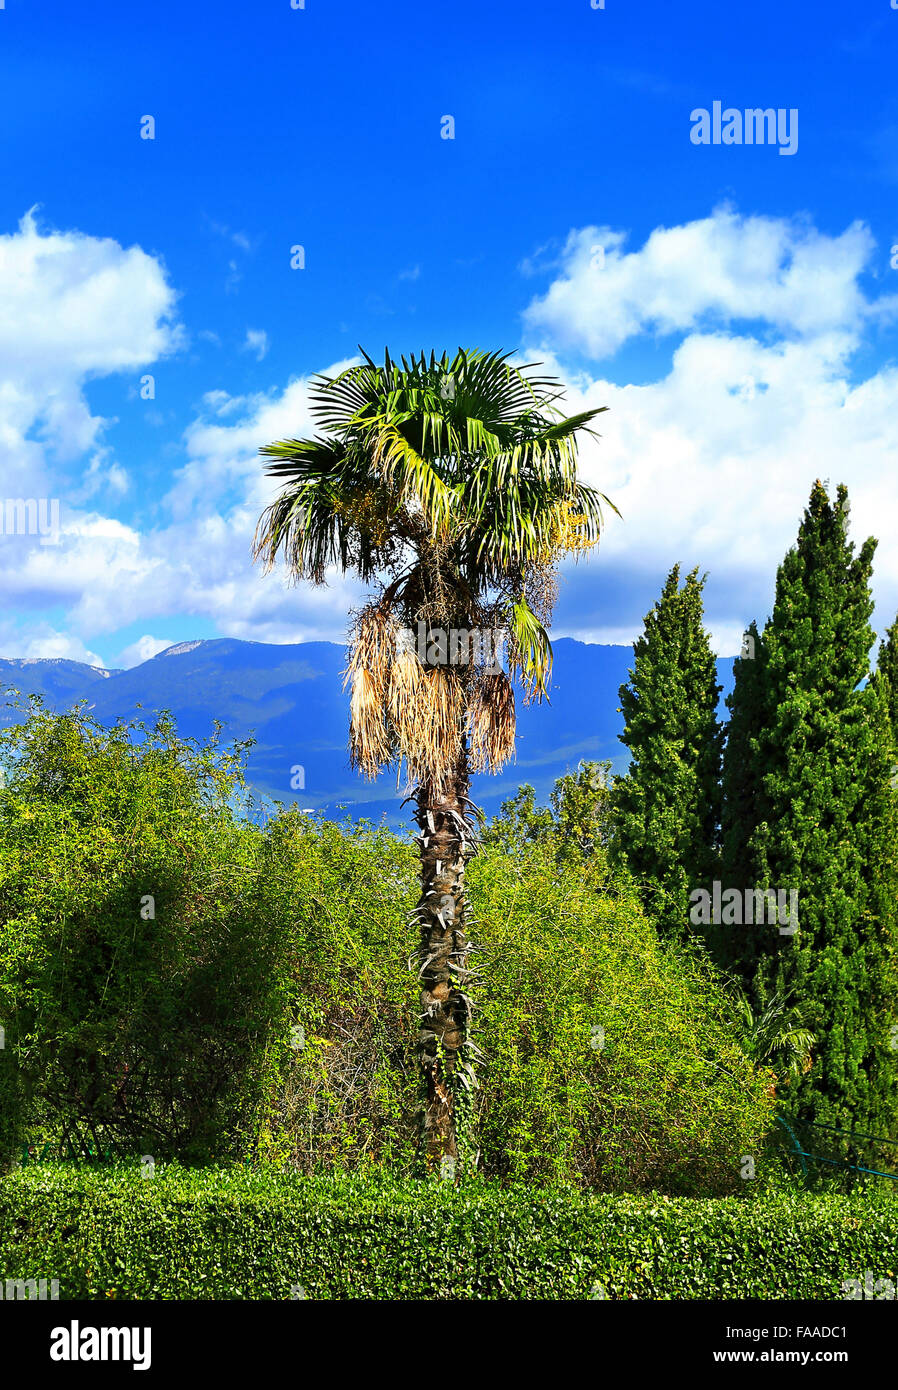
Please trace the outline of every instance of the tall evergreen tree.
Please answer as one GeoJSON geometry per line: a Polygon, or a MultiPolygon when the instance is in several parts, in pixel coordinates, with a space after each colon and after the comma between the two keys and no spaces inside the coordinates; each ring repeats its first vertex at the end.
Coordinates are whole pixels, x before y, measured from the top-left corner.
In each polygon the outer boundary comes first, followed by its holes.
{"type": "MultiPolygon", "coordinates": [[[[725,700],[731,716],[726,726],[723,765],[721,822],[722,838],[722,880],[724,887],[742,889],[756,880],[756,863],[751,840],[758,822],[762,784],[760,756],[760,738],[766,722],[764,671],[765,649],[756,624],[753,620],[744,636],[742,653],[734,661],[734,689],[725,700]]],[[[757,963],[754,945],[745,932],[734,931],[732,927],[712,924],[709,933],[715,956],[724,965],[750,980],[757,963]]]]}
{"type": "Polygon", "coordinates": [[[703,622],[702,580],[693,569],[679,588],[679,566],[672,568],[659,600],[645,619],[645,630],[635,643],[630,682],[619,688],[626,729],[620,738],[633,755],[627,775],[615,781],[612,793],[614,827],[610,849],[613,861],[626,866],[642,888],[643,900],[663,936],[678,939],[689,931],[689,899],[691,891],[710,882],[718,867],[720,783],[722,732],[716,711],[721,688],[716,679],[716,663],[703,622]]]}
{"type": "Polygon", "coordinates": [[[884,686],[883,694],[892,731],[898,743],[898,616],[886,631],[885,638],[880,646],[876,671],[873,677],[873,682],[884,686]]]}
{"type": "Polygon", "coordinates": [[[848,535],[849,505],[845,486],[838,487],[834,506],[822,482],[816,481],[794,546],[779,567],[774,608],[753,663],[740,660],[731,704],[733,723],[726,763],[725,880],[742,890],[773,889],[798,905],[776,921],[730,927],[741,938],[734,955],[755,1007],[762,1010],[774,996],[798,1001],[802,1022],[817,1039],[810,1069],[790,1089],[790,1103],[799,1118],[881,1132],[894,1128],[896,1055],[888,1048],[894,989],[892,944],[894,887],[890,739],[885,682],[864,685],[872,646],[870,576],[876,542],[868,538],[856,556],[848,535]]]}

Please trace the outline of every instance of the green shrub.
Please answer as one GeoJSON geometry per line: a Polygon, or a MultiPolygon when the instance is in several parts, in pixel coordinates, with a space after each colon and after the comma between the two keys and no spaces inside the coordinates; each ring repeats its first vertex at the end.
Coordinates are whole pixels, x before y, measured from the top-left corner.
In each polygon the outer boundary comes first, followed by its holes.
{"type": "Polygon", "coordinates": [[[410,1169],[415,1159],[418,1077],[415,1056],[415,991],[406,963],[415,941],[404,919],[418,895],[413,848],[384,829],[316,822],[291,811],[268,823],[264,867],[259,886],[260,911],[289,941],[293,1028],[301,1028],[302,1047],[281,1046],[277,1077],[271,1088],[268,1120],[259,1136],[257,1152],[296,1163],[306,1172],[353,1166],[372,1158],[400,1172],[410,1169]]]}
{"type": "MultiPolygon", "coordinates": [[[[756,1074],[738,1047],[728,997],[701,952],[664,951],[632,893],[610,892],[601,872],[575,863],[558,864],[550,845],[532,845],[515,857],[489,847],[468,869],[480,979],[475,987],[475,1041],[483,1055],[474,1108],[474,1140],[483,1174],[509,1179],[574,1180],[608,1191],[660,1186],[673,1193],[737,1191],[742,1155],[759,1154],[775,1107],[768,1073],[756,1074]]],[[[296,968],[293,999],[306,1044],[286,1066],[265,1146],[309,1172],[374,1158],[407,1172],[413,1159],[416,1086],[411,980],[406,967],[414,936],[403,920],[417,894],[414,851],[383,830],[346,829],[288,814],[270,828],[269,868],[264,887],[267,914],[290,932],[296,968]]]]}
{"type": "MultiPolygon", "coordinates": [[[[28,1141],[73,1142],[77,1150],[205,1161],[248,1156],[293,1163],[308,1174],[377,1161],[401,1176],[412,1169],[416,1135],[415,982],[407,967],[416,936],[406,917],[418,894],[414,847],[383,829],[340,826],[284,811],[261,829],[239,816],[239,755],[182,742],[165,718],[150,732],[131,725],[105,731],[80,714],[58,717],[39,712],[2,738],[18,756],[0,800],[0,1013],[16,1063],[28,1141]],[[151,920],[140,913],[146,894],[155,900],[151,920]]],[[[609,881],[602,855],[591,864],[538,841],[509,854],[491,845],[469,868],[477,981],[474,1040],[483,1055],[473,1109],[473,1142],[482,1174],[506,1181],[572,1181],[606,1191],[637,1190],[719,1194],[739,1190],[742,1155],[759,1155],[774,1107],[767,1073],[756,1074],[742,1053],[722,985],[700,953],[661,947],[631,888],[609,881]]]]}
{"type": "Polygon", "coordinates": [[[756,1073],[739,1047],[729,1000],[702,949],[664,948],[633,894],[610,891],[604,872],[554,864],[551,847],[535,845],[518,859],[490,852],[471,865],[471,891],[479,926],[485,982],[478,1040],[486,1058],[478,1107],[479,1137],[487,1171],[555,1181],[573,1176],[601,1190],[663,1189],[670,1192],[714,1194],[739,1189],[741,1156],[759,1154],[775,1108],[769,1072],[756,1073]]]}
{"type": "Polygon", "coordinates": [[[272,1033],[287,1028],[289,985],[284,934],[259,911],[258,889],[264,837],[233,814],[232,801],[239,784],[238,755],[181,741],[163,716],[150,731],[135,723],[105,730],[81,713],[56,717],[37,708],[23,724],[0,735],[4,747],[16,755],[0,799],[0,1018],[6,1030],[6,1058],[15,1060],[16,1100],[29,1138],[60,1140],[78,1153],[112,1144],[118,1152],[219,1158],[240,1151],[241,1136],[254,1132],[262,1100],[270,1086],[272,1033]]]}
{"type": "Polygon", "coordinates": [[[553,1299],[841,1299],[845,1279],[863,1279],[866,1271],[898,1283],[898,1204],[893,1198],[806,1197],[747,1201],[734,1198],[702,1201],[653,1195],[618,1197],[522,1186],[403,1182],[365,1172],[320,1179],[274,1172],[160,1169],[144,1180],[136,1167],[105,1173],[37,1167],[0,1179],[0,1278],[58,1278],[60,1299],[290,1299],[553,1299]]]}

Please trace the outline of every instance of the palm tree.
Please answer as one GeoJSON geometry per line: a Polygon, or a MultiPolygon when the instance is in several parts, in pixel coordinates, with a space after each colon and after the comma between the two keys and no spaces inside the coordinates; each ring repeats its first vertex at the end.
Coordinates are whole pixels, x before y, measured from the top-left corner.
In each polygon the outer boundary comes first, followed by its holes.
{"type": "Polygon", "coordinates": [[[750,1000],[742,990],[736,990],[736,1002],[744,1031],[746,1052],[756,1067],[770,1067],[777,1071],[786,1085],[808,1071],[812,1065],[812,1050],[816,1042],[815,1035],[805,1027],[801,1008],[787,1007],[792,997],[791,992],[775,994],[755,1011],[750,1000]]]}
{"type": "Polygon", "coordinates": [[[350,748],[352,764],[372,779],[389,766],[406,775],[419,833],[421,893],[413,915],[420,933],[417,961],[421,1008],[418,1048],[422,1071],[421,1141],[428,1171],[458,1157],[458,1119],[475,1080],[470,1037],[470,917],[465,891],[465,864],[476,851],[481,814],[468,797],[471,772],[499,770],[515,752],[515,680],[528,700],[545,696],[553,658],[547,630],[556,593],[556,567],[562,555],[587,551],[599,542],[604,496],[576,480],[577,437],[599,410],[564,418],[554,404],[563,395],[558,382],[510,365],[509,354],[459,350],[452,356],[386,359],[380,368],[369,357],[335,377],[314,378],[310,405],[320,437],[271,443],[261,450],[282,489],[259,521],[253,553],[270,569],[281,556],[294,580],[323,584],[331,566],[377,588],[369,602],[353,615],[346,680],[351,684],[350,748]]]}

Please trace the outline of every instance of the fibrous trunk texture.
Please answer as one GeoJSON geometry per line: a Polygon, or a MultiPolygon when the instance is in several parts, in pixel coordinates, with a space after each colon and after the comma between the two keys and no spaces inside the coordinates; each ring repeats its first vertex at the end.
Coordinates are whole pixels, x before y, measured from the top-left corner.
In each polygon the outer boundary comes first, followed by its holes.
{"type": "Polygon", "coordinates": [[[458,1159],[458,1113],[459,1073],[467,1064],[465,1052],[471,1007],[465,990],[469,979],[466,927],[470,920],[465,897],[465,864],[474,852],[476,831],[470,819],[469,782],[466,750],[462,750],[453,772],[440,789],[423,783],[416,794],[421,860],[422,892],[415,911],[420,927],[419,967],[421,1014],[418,1046],[424,1081],[422,1147],[428,1170],[440,1169],[444,1159],[458,1159]]]}

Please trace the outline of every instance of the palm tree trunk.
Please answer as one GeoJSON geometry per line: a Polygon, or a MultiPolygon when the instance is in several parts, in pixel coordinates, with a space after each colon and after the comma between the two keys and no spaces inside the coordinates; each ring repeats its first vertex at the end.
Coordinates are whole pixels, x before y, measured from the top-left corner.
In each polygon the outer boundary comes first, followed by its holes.
{"type": "Polygon", "coordinates": [[[418,1048],[424,1087],[420,1144],[428,1171],[440,1169],[443,1159],[458,1159],[458,1122],[459,1074],[464,1065],[470,1009],[464,986],[468,983],[466,924],[469,918],[465,894],[465,863],[473,854],[476,832],[469,819],[469,781],[467,748],[463,746],[454,770],[441,790],[423,783],[416,792],[422,891],[415,911],[420,925],[419,969],[421,1012],[418,1048]]]}

